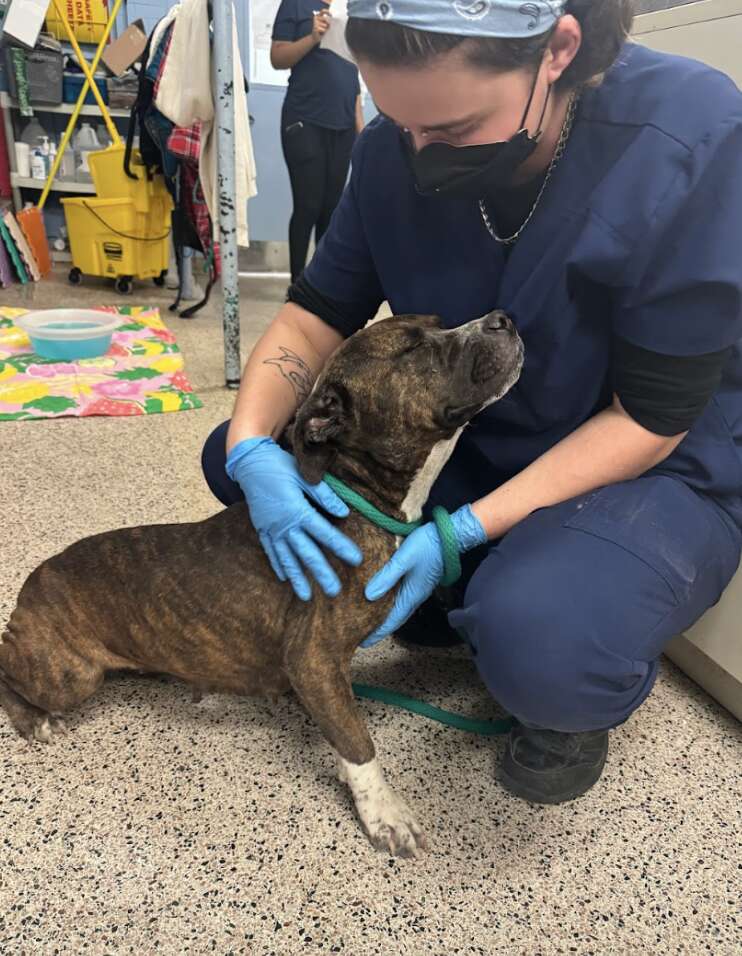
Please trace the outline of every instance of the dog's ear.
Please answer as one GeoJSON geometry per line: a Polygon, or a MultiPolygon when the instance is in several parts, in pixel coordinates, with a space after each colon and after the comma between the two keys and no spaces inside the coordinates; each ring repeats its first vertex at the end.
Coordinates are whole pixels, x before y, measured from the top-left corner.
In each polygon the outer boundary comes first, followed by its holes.
{"type": "Polygon", "coordinates": [[[299,410],[290,434],[290,438],[300,473],[311,484],[319,483],[330,466],[336,455],[336,437],[342,432],[347,408],[347,396],[342,390],[330,384],[312,393],[299,410]]]}

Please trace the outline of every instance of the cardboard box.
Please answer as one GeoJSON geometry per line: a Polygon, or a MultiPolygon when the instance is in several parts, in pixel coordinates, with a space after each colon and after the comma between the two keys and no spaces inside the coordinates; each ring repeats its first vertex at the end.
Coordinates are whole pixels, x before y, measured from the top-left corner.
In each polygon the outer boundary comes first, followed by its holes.
{"type": "Polygon", "coordinates": [[[12,4],[3,21],[3,36],[12,38],[13,40],[29,49],[34,49],[41,31],[49,0],[12,0],[12,4]]]}
{"type": "Polygon", "coordinates": [[[142,20],[137,20],[132,24],[114,41],[108,45],[102,56],[102,60],[115,76],[120,76],[135,62],[139,60],[147,44],[147,36],[142,20]]]}

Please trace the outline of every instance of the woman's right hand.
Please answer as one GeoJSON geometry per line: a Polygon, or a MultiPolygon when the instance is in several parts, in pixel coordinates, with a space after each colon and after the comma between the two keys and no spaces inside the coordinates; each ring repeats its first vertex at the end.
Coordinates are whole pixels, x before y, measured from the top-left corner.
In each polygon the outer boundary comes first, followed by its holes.
{"type": "Polygon", "coordinates": [[[322,37],[329,27],[331,20],[331,13],[327,10],[322,10],[314,14],[313,23],[312,35],[316,43],[319,44],[322,37]]]}
{"type": "Polygon", "coordinates": [[[341,590],[340,581],[319,547],[323,546],[351,565],[360,565],[363,555],[352,540],[338,530],[309,503],[308,496],[330,514],[340,518],[348,516],[349,508],[324,481],[312,486],[302,478],[293,455],[283,451],[270,436],[242,440],[232,448],[227,457],[226,470],[230,478],[238,483],[245,495],[251,519],[275,573],[281,581],[289,580],[298,597],[307,602],[311,597],[311,586],[301,566],[309,570],[327,596],[336,596],[341,590]]]}

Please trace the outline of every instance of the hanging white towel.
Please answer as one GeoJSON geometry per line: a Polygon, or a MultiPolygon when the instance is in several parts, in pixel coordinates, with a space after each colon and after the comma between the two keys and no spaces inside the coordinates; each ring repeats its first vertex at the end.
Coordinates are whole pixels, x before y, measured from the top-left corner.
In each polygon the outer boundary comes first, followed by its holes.
{"type": "MultiPolygon", "coordinates": [[[[207,0],[184,0],[178,7],[170,45],[155,101],[156,108],[176,125],[188,127],[198,120],[202,123],[199,173],[217,239],[219,205],[217,167],[217,139],[215,125],[215,82],[209,31],[207,0]]],[[[247,200],[257,193],[255,164],[250,131],[242,65],[232,11],[233,79],[235,126],[235,201],[238,245],[249,245],[247,221],[247,200]]]]}

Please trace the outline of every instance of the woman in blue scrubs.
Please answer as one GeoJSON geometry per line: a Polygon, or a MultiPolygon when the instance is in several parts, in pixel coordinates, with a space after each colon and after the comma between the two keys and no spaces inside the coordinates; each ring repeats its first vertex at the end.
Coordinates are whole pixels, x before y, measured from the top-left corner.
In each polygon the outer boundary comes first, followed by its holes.
{"type": "MultiPolygon", "coordinates": [[[[311,575],[330,594],[338,588],[320,545],[349,561],[358,560],[348,540],[329,535],[303,491],[292,460],[273,444],[334,348],[373,317],[384,298],[396,313],[438,313],[449,328],[500,307],[512,317],[525,344],[525,365],[518,384],[467,428],[429,498],[454,513],[466,571],[447,620],[439,588],[443,565],[433,524],[412,533],[366,588],[372,601],[400,582],[391,616],[371,641],[393,632],[423,643],[432,632],[465,635],[487,688],[517,720],[499,772],[502,785],[531,802],[558,803],[581,795],[600,779],[611,729],[628,719],[652,691],[663,646],[717,601],[738,566],[742,539],[742,236],[742,95],[727,77],[699,63],[654,52],[626,42],[632,19],[630,0],[460,0],[350,0],[346,39],[380,112],[355,147],[351,179],[320,248],[249,360],[232,421],[213,432],[204,451],[205,477],[224,503],[245,498],[277,571],[306,599],[311,575]]],[[[308,493],[336,514],[342,509],[323,482],[308,493]]]]}
{"type": "Polygon", "coordinates": [[[357,134],[363,127],[358,71],[355,65],[320,46],[321,38],[330,26],[331,0],[282,0],[274,22],[271,49],[271,62],[275,69],[290,69],[291,73],[281,115],[281,143],[290,178],[293,201],[293,211],[289,226],[289,247],[292,279],[297,279],[305,265],[310,238],[314,228],[316,243],[321,240],[347,180],[352,148],[357,134]]]}

